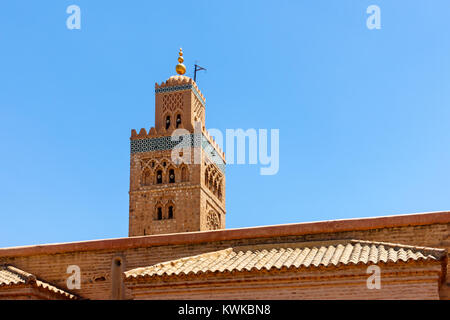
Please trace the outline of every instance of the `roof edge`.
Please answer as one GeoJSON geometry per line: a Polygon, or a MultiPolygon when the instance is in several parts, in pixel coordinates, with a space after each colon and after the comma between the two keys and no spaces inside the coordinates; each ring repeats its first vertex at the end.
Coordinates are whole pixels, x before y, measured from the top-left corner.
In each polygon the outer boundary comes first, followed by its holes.
{"type": "Polygon", "coordinates": [[[4,288],[8,288],[28,286],[56,297],[61,297],[68,300],[75,300],[79,299],[79,296],[68,291],[62,289],[45,281],[37,279],[37,277],[33,274],[29,273],[10,264],[0,265],[0,271],[4,270],[15,275],[23,281],[16,282],[12,281],[9,283],[0,283],[0,289],[4,288]]]}
{"type": "MultiPolygon", "coordinates": [[[[285,261],[282,266],[276,266],[276,262],[269,267],[263,265],[259,267],[254,266],[249,269],[247,265],[239,269],[229,269],[228,267],[223,270],[200,270],[194,271],[195,267],[190,264],[187,272],[183,270],[178,273],[170,271],[152,270],[165,267],[173,268],[174,265],[191,260],[203,261],[215,256],[219,256],[222,254],[228,254],[232,251],[237,253],[243,251],[248,251],[247,246],[235,246],[228,248],[199,254],[162,262],[147,266],[136,268],[123,272],[126,282],[142,279],[171,278],[178,278],[186,276],[201,276],[209,274],[227,274],[255,272],[278,270],[290,271],[298,269],[306,269],[313,270],[356,266],[354,267],[374,265],[380,265],[384,266],[389,265],[417,263],[433,263],[440,264],[442,269],[445,269],[447,264],[447,249],[406,245],[397,243],[370,241],[353,239],[354,240],[338,240],[337,243],[330,242],[321,246],[310,246],[304,247],[308,242],[294,243],[290,243],[289,249],[302,247],[309,250],[323,248],[337,247],[338,244],[343,245],[364,245],[391,248],[397,251],[407,249],[411,250],[415,253],[421,253],[422,257],[399,259],[394,260],[388,256],[386,261],[379,260],[375,262],[369,259],[366,261],[363,260],[333,263],[329,260],[325,265],[323,261],[317,264],[311,263],[306,266],[303,262],[298,266],[291,265],[289,266],[284,265],[285,261]]],[[[274,249],[279,250],[281,247],[276,244],[268,244],[266,250],[270,251],[274,249]]],[[[252,253],[261,250],[257,244],[252,253]]],[[[445,272],[440,274],[446,274],[445,272]]]]}
{"type": "Polygon", "coordinates": [[[421,213],[387,216],[359,218],[310,222],[230,229],[156,235],[109,239],[95,240],[76,242],[36,245],[4,248],[0,248],[0,257],[25,256],[43,254],[53,254],[80,251],[103,250],[115,250],[142,247],[197,243],[243,239],[289,236],[313,234],[343,232],[354,230],[365,230],[406,226],[412,226],[450,223],[450,211],[421,213]]]}

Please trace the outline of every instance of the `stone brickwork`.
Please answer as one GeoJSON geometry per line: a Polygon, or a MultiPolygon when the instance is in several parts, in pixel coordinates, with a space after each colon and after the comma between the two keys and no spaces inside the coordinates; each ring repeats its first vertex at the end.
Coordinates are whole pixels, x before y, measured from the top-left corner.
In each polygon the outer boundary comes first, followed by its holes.
{"type": "Polygon", "coordinates": [[[0,291],[0,300],[64,300],[59,296],[53,295],[51,294],[26,285],[16,286],[12,288],[5,288],[0,291]]]}
{"type": "MultiPolygon", "coordinates": [[[[206,100],[193,80],[184,76],[173,76],[163,83],[155,85],[155,126],[150,129],[132,130],[130,141],[129,237],[125,238],[9,248],[0,248],[0,265],[8,264],[32,274],[49,284],[67,290],[68,267],[74,265],[80,268],[81,288],[70,290],[82,299],[342,299],[450,299],[450,285],[448,252],[442,251],[439,261],[406,261],[383,266],[382,290],[368,290],[366,283],[367,275],[365,266],[360,265],[310,269],[285,272],[280,269],[260,272],[207,274],[202,277],[186,276],[168,279],[162,277],[152,284],[135,281],[124,281],[125,271],[239,246],[255,247],[261,245],[289,244],[303,242],[311,247],[326,241],[348,240],[352,239],[387,242],[398,244],[439,248],[450,250],[450,212],[444,212],[306,223],[225,230],[225,155],[205,129],[206,100]],[[183,129],[183,138],[190,143],[182,147],[170,138],[176,129],[183,129]]],[[[0,285],[0,299],[50,299],[55,298],[27,286],[13,286],[0,285]]]]}
{"type": "MultiPolygon", "coordinates": [[[[112,289],[112,260],[118,256],[122,257],[124,271],[185,257],[225,249],[231,246],[269,244],[306,241],[308,242],[344,239],[357,239],[398,243],[411,245],[450,249],[450,212],[435,213],[319,222],[247,228],[149,236],[59,244],[0,249],[0,264],[8,263],[34,274],[38,277],[65,290],[68,276],[66,272],[69,265],[78,265],[81,270],[81,289],[74,292],[84,298],[93,299],[110,299],[112,289]]],[[[443,283],[439,284],[439,295],[441,299],[450,299],[450,280],[447,275],[443,283]]],[[[435,284],[427,285],[427,281],[410,286],[412,296],[415,286],[420,286],[421,290],[430,290],[429,297],[435,296],[435,284]]],[[[125,288],[125,299],[132,299],[130,288],[125,288]]],[[[245,292],[241,289],[241,294],[245,294],[247,298],[252,298],[251,292],[258,293],[254,291],[245,292]]],[[[396,286],[396,290],[408,291],[406,284],[402,284],[403,288],[396,286]]],[[[297,297],[309,294],[299,292],[297,297]]],[[[425,297],[424,293],[417,296],[425,297]]]]}
{"type": "Polygon", "coordinates": [[[225,227],[225,154],[208,134],[205,128],[205,99],[193,80],[184,76],[175,76],[160,85],[155,84],[155,126],[148,131],[141,129],[138,135],[135,130],[132,131],[130,153],[129,236],[137,236],[221,229],[225,227]],[[172,139],[172,133],[177,129],[185,129],[179,139],[172,139]]]}
{"type": "Polygon", "coordinates": [[[128,285],[131,290],[134,299],[142,300],[159,299],[168,300],[173,299],[188,300],[192,299],[205,300],[213,299],[228,300],[239,300],[243,299],[254,300],[262,299],[268,300],[317,299],[321,300],[332,299],[341,299],[345,300],[354,299],[419,299],[434,300],[439,299],[439,275],[441,268],[439,263],[435,263],[429,266],[419,263],[404,264],[391,266],[382,266],[382,280],[380,289],[368,289],[366,283],[368,276],[366,272],[367,266],[337,267],[295,271],[247,272],[243,274],[214,274],[198,276],[181,276],[174,279],[163,277],[154,281],[137,280],[129,281],[128,285]]]}

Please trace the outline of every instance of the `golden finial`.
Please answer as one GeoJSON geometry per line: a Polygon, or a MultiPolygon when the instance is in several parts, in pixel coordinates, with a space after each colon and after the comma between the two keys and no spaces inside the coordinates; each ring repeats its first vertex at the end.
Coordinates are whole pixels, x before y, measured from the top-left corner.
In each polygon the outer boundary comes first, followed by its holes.
{"type": "Polygon", "coordinates": [[[184,58],[183,60],[183,55],[182,48],[180,48],[179,53],[178,62],[180,63],[176,65],[176,72],[181,75],[185,74],[186,70],[186,68],[184,64],[183,65],[184,58]]]}

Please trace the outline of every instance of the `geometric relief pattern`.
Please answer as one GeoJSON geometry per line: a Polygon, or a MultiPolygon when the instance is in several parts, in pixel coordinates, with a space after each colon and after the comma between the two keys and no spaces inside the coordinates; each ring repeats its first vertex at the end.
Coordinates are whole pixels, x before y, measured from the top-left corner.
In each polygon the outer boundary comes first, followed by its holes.
{"type": "Polygon", "coordinates": [[[220,229],[220,219],[219,215],[215,212],[213,211],[209,211],[206,220],[206,226],[208,230],[215,230],[220,229]]]}
{"type": "Polygon", "coordinates": [[[205,186],[207,186],[212,193],[220,200],[222,200],[223,192],[223,174],[219,171],[221,170],[217,170],[215,165],[214,164],[210,164],[206,166],[205,171],[205,186]]]}
{"type": "Polygon", "coordinates": [[[196,121],[200,121],[204,122],[203,109],[204,109],[203,106],[198,99],[195,99],[194,106],[194,120],[196,121]]]}
{"type": "Polygon", "coordinates": [[[202,105],[205,106],[203,100],[197,90],[193,85],[189,84],[185,85],[168,87],[164,87],[155,89],[155,93],[173,92],[177,91],[192,90],[196,96],[199,100],[202,105]]]}
{"type": "Polygon", "coordinates": [[[162,100],[163,108],[163,112],[170,111],[174,111],[177,109],[183,109],[183,105],[182,94],[180,93],[174,93],[176,94],[167,95],[163,95],[162,100]]]}

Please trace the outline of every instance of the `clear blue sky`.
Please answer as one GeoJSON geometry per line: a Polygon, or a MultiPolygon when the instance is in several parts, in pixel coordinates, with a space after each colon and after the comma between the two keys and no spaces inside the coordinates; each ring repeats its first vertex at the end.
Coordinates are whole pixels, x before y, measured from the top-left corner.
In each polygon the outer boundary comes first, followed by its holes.
{"type": "Polygon", "coordinates": [[[189,76],[195,61],[209,70],[199,75],[198,83],[207,100],[207,128],[275,128],[280,129],[280,172],[274,176],[261,176],[256,165],[231,165],[227,167],[227,228],[444,210],[450,210],[450,1],[363,0],[293,1],[39,1],[9,0],[0,2],[0,247],[128,236],[129,138],[131,129],[154,126],[154,84],[174,74],[178,48],[183,47],[189,76]],[[66,7],[72,4],[80,6],[82,15],[81,30],[67,30],[66,25],[66,7]],[[366,9],[371,3],[381,7],[381,30],[368,30],[366,9]]]}

